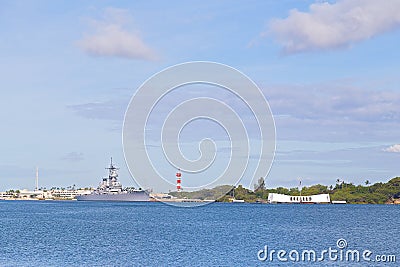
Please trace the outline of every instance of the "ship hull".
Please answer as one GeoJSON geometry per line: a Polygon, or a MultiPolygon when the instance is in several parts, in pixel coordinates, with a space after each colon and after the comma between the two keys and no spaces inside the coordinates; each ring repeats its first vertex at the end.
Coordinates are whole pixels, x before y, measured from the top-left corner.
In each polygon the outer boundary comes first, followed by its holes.
{"type": "Polygon", "coordinates": [[[77,196],[76,199],[79,201],[114,201],[135,202],[143,202],[150,201],[150,199],[149,194],[145,191],[140,191],[136,192],[121,193],[111,194],[93,194],[77,196]]]}

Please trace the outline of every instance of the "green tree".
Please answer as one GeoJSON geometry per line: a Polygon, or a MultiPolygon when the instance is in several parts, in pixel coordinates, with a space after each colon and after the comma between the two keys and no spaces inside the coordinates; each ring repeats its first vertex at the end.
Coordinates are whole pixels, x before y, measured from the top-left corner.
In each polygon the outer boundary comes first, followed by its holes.
{"type": "Polygon", "coordinates": [[[299,196],[300,194],[300,192],[298,188],[296,187],[292,188],[290,188],[289,191],[289,195],[294,196],[299,196]]]}
{"type": "Polygon", "coordinates": [[[280,194],[284,194],[288,195],[289,194],[289,190],[286,188],[282,187],[278,187],[276,190],[276,193],[280,194]]]}
{"type": "Polygon", "coordinates": [[[265,181],[263,177],[260,177],[257,182],[258,183],[254,184],[254,191],[265,190],[265,181]]]}

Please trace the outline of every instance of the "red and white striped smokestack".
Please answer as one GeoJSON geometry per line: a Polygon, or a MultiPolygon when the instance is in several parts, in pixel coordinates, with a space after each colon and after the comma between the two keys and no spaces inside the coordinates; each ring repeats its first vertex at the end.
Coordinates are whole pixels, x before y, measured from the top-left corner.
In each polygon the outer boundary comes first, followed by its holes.
{"type": "Polygon", "coordinates": [[[176,179],[176,184],[177,192],[181,192],[182,188],[181,187],[181,173],[179,170],[176,174],[177,180],[176,179]]]}

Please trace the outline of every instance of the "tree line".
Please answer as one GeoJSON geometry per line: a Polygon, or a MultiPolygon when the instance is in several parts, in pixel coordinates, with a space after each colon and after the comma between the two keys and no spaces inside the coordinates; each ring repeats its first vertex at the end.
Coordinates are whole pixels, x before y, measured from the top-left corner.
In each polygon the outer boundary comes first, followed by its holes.
{"type": "Polygon", "coordinates": [[[346,182],[337,178],[335,185],[328,186],[319,184],[309,186],[305,186],[300,189],[298,187],[288,188],[283,187],[271,188],[266,188],[265,180],[261,177],[254,186],[254,190],[247,189],[240,185],[236,187],[227,185],[217,187],[213,189],[205,189],[193,192],[171,192],[170,194],[179,197],[205,199],[216,199],[220,202],[230,202],[234,196],[235,199],[241,199],[251,203],[258,202],[266,202],[268,198],[268,193],[276,193],[294,196],[302,196],[322,194],[330,194],[331,200],[344,200],[348,203],[353,204],[385,204],[394,203],[400,199],[400,177],[396,177],[385,183],[379,182],[372,185],[367,179],[364,185],[356,185],[350,182],[346,182]]]}

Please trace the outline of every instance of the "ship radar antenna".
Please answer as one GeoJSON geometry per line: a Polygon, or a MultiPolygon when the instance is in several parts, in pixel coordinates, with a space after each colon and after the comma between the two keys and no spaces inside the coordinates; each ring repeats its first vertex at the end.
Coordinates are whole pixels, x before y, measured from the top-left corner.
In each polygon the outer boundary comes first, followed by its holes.
{"type": "Polygon", "coordinates": [[[113,163],[112,157],[111,156],[110,165],[110,166],[104,169],[110,170],[108,171],[112,172],[111,171],[119,170],[119,168],[114,166],[113,163]]]}

